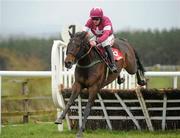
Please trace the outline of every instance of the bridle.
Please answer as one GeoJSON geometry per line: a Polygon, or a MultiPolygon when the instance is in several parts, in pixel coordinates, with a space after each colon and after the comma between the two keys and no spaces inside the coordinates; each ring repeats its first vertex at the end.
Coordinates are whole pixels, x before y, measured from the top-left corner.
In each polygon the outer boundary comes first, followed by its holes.
{"type": "Polygon", "coordinates": [[[72,42],[74,41],[78,41],[75,38],[76,37],[72,37],[70,40],[70,41],[69,45],[73,47],[68,47],[66,55],[69,54],[70,54],[75,58],[74,60],[74,64],[77,63],[77,66],[80,68],[89,68],[101,62],[103,62],[103,59],[99,58],[101,59],[98,58],[92,61],[87,65],[85,65],[79,64],[79,61],[83,59],[87,56],[90,55],[92,49],[95,48],[95,50],[97,53],[98,55],[97,49],[99,49],[95,46],[91,46],[88,40],[87,39],[83,39],[83,37],[78,38],[80,39],[79,42],[80,41],[78,45],[72,42]],[[76,49],[78,48],[79,48],[77,52],[76,49]],[[69,49],[72,48],[72,50],[69,49]]]}
{"type": "MultiPolygon", "coordinates": [[[[89,42],[82,40],[80,44],[80,49],[77,54],[76,56],[73,52],[69,51],[71,52],[68,52],[68,53],[73,55],[76,59],[77,62],[82,59],[86,57],[88,54],[89,56],[89,54],[91,51],[93,47],[93,46],[90,45],[89,42]],[[86,49],[87,45],[89,47],[88,51],[84,53],[84,49],[86,49]]],[[[71,39],[73,39],[72,37],[71,39]]]]}

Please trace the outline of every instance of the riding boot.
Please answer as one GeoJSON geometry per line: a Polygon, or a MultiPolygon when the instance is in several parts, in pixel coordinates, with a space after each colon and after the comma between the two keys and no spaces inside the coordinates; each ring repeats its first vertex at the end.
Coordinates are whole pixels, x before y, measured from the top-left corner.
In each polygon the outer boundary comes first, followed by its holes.
{"type": "Polygon", "coordinates": [[[117,69],[114,58],[113,53],[111,49],[111,46],[109,45],[105,47],[106,52],[107,51],[109,59],[110,59],[111,65],[110,63],[110,67],[112,71],[112,72],[117,73],[118,72],[117,69]]]}

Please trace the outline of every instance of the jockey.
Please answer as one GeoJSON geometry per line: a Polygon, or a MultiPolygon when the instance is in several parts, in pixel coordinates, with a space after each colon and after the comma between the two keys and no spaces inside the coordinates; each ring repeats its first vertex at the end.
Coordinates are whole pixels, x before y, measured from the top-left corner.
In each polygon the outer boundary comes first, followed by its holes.
{"type": "Polygon", "coordinates": [[[114,58],[113,53],[111,49],[112,44],[113,46],[114,39],[113,30],[111,21],[108,17],[103,15],[103,10],[101,8],[97,7],[93,8],[92,8],[90,12],[90,18],[85,25],[85,28],[84,26],[83,31],[93,34],[93,36],[90,40],[90,45],[93,46],[97,46],[95,45],[100,44],[104,47],[108,54],[109,59],[110,57],[110,63],[111,61],[110,67],[112,71],[113,72],[117,72],[117,67],[116,67],[114,58]]]}

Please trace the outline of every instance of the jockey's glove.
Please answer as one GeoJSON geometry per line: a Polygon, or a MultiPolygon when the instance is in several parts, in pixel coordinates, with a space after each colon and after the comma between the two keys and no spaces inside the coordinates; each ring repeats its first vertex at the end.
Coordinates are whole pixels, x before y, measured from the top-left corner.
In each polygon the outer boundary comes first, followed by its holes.
{"type": "Polygon", "coordinates": [[[96,46],[97,44],[97,42],[93,40],[92,40],[89,42],[91,46],[96,46]]]}

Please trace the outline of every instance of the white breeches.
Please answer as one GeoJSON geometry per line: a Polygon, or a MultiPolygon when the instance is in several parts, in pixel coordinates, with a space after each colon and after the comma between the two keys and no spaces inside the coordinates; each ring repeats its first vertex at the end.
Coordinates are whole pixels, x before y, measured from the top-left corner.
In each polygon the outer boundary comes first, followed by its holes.
{"type": "MultiPolygon", "coordinates": [[[[108,45],[112,46],[114,42],[114,38],[115,39],[113,34],[109,36],[106,40],[101,43],[102,46],[105,47],[108,45]]],[[[89,40],[93,40],[96,41],[97,39],[98,38],[94,35],[90,37],[92,38],[89,40]]]]}

